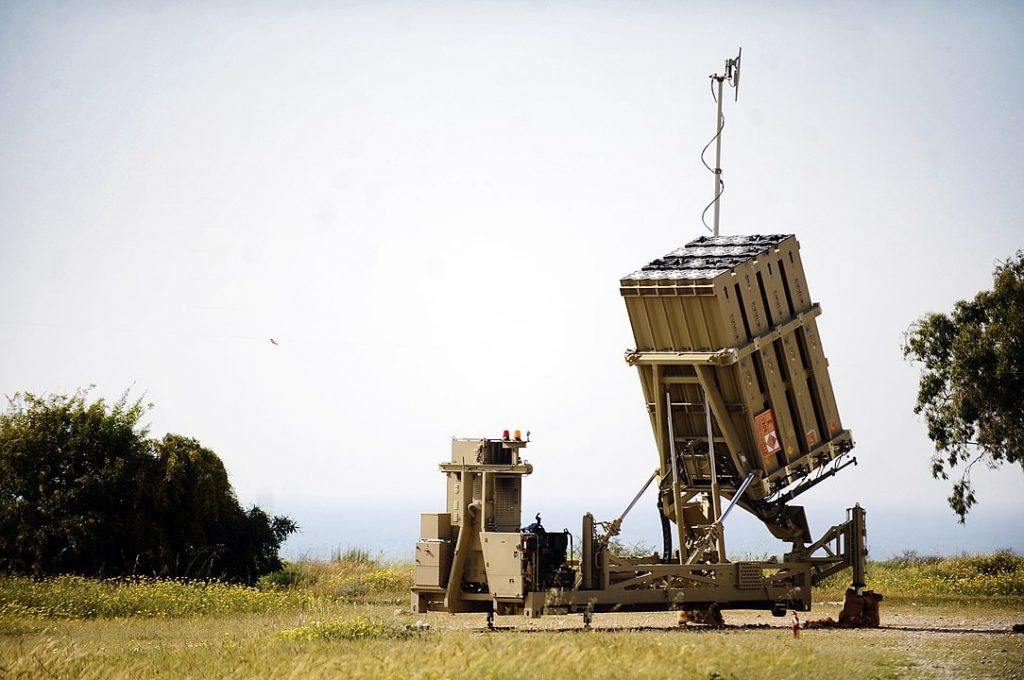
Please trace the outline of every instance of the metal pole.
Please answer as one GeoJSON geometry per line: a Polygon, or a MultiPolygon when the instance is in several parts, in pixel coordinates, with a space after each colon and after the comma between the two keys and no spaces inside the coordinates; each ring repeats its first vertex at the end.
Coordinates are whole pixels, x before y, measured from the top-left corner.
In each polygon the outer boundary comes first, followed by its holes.
{"type": "MultiPolygon", "coordinates": [[[[714,452],[714,440],[711,415],[710,403],[705,390],[705,409],[708,443],[708,458],[711,480],[711,496],[712,522],[718,521],[721,516],[721,504],[720,489],[717,476],[717,467],[714,452]]],[[[725,554],[724,533],[718,538],[719,561],[725,561],[725,554]]]]}
{"type": "Polygon", "coordinates": [[[723,76],[713,76],[717,82],[717,90],[716,145],[716,156],[714,174],[714,190],[713,235],[717,237],[719,234],[719,221],[721,176],[722,172],[721,168],[722,118],[723,96],[723,76]]]}
{"type": "Polygon", "coordinates": [[[487,528],[488,509],[487,504],[487,480],[489,473],[483,471],[480,473],[481,483],[481,496],[480,500],[481,504],[480,521],[480,530],[484,532],[487,528]]]}
{"type": "Polygon", "coordinates": [[[848,510],[849,519],[846,539],[848,552],[852,553],[853,580],[852,585],[857,595],[862,595],[866,585],[865,578],[865,566],[867,549],[865,543],[866,539],[865,520],[866,511],[857,503],[854,508],[848,510]]]}
{"type": "Polygon", "coordinates": [[[672,474],[672,479],[673,487],[678,486],[679,479],[674,436],[674,425],[672,421],[672,413],[671,411],[672,405],[670,393],[666,390],[666,406],[667,412],[666,416],[669,439],[670,458],[672,474]]]}
{"type": "Polygon", "coordinates": [[[581,587],[585,590],[589,590],[593,588],[594,582],[594,553],[593,549],[594,541],[594,519],[591,513],[587,513],[583,516],[582,529],[582,538],[580,564],[582,579],[581,587]]]}
{"type": "MultiPolygon", "coordinates": [[[[693,553],[688,559],[686,564],[694,564],[711,540],[712,533],[717,533],[720,540],[724,533],[724,522],[732,509],[745,492],[747,488],[754,478],[755,474],[751,472],[736,492],[722,516],[710,526],[708,531],[698,542],[693,553]]],[[[725,562],[723,557],[719,560],[725,562]]]]}
{"type": "Polygon", "coordinates": [[[650,477],[619,517],[620,521],[625,519],[626,515],[629,513],[649,487],[657,476],[658,472],[654,471],[650,477]]]}
{"type": "Polygon", "coordinates": [[[715,463],[714,446],[714,440],[712,424],[710,404],[705,393],[705,411],[708,442],[708,458],[711,480],[711,487],[714,497],[714,515],[713,520],[717,520],[720,514],[719,493],[719,488],[717,476],[717,467],[715,463]]]}
{"type": "Polygon", "coordinates": [[[673,496],[672,500],[677,527],[679,546],[678,552],[680,565],[685,563],[685,531],[681,505],[679,501],[680,497],[680,487],[677,458],[671,407],[671,393],[666,389],[665,397],[666,401],[669,442],[673,480],[672,486],[673,496]]]}
{"type": "Polygon", "coordinates": [[[720,521],[723,523],[735,505],[742,497],[748,487],[755,477],[755,472],[751,472],[744,481],[736,492],[723,514],[720,521]]]}

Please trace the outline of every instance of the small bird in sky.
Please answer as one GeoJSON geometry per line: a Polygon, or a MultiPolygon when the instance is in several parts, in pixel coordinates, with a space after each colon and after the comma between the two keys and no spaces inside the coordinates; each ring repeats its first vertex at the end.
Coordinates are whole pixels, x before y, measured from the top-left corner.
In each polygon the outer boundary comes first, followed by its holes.
{"type": "Polygon", "coordinates": [[[273,345],[278,346],[278,343],[274,338],[270,338],[270,341],[273,345]]]}

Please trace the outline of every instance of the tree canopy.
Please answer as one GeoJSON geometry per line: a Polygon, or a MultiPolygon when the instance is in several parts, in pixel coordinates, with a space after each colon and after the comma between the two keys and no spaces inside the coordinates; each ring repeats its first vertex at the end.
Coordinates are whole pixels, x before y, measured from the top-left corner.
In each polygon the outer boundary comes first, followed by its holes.
{"type": "Polygon", "coordinates": [[[980,292],[973,299],[957,301],[951,314],[931,313],[920,319],[908,330],[903,347],[904,357],[923,366],[915,412],[923,415],[936,450],[932,460],[933,477],[948,479],[954,468],[960,467],[960,477],[947,501],[963,523],[969,509],[978,502],[970,478],[971,467],[979,462],[995,468],[1005,463],[1019,464],[1024,471],[1024,251],[1018,251],[1014,257],[995,266],[993,289],[980,292]]]}
{"type": "Polygon", "coordinates": [[[220,457],[194,439],[170,433],[157,441],[139,424],[148,407],[125,396],[111,405],[100,399],[89,403],[86,390],[70,395],[39,396],[21,392],[8,399],[8,410],[0,415],[0,570],[38,575],[69,573],[91,576],[146,575],[215,578],[248,582],[282,567],[278,552],[283,541],[298,528],[288,517],[272,517],[256,506],[247,511],[239,505],[220,457]]]}

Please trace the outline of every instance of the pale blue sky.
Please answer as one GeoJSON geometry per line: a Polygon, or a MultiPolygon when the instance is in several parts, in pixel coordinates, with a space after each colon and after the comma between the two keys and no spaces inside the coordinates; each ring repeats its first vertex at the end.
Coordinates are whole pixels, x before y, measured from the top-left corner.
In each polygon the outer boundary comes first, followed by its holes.
{"type": "Polygon", "coordinates": [[[1024,547],[1024,503],[1020,468],[976,475],[983,512],[973,530],[958,528],[945,504],[948,486],[929,477],[930,443],[913,411],[917,372],[899,354],[902,333],[913,319],[988,287],[993,265],[1023,246],[1024,127],[1021,123],[1024,9],[1013,3],[731,3],[577,2],[431,3],[215,2],[0,2],[0,324],[0,393],[64,391],[95,383],[97,395],[115,396],[128,387],[155,403],[151,429],[194,435],[224,458],[241,500],[298,515],[311,545],[330,544],[344,527],[302,515],[302,508],[405,503],[421,511],[439,511],[443,479],[436,470],[452,436],[494,436],[507,427],[534,431],[526,504],[556,509],[553,524],[573,526],[586,509],[624,506],[657,461],[637,379],[621,358],[632,337],[617,287],[619,277],[697,236],[712,182],[697,159],[715,124],[707,77],[743,45],[744,69],[739,103],[726,103],[722,233],[795,233],[799,239],[841,413],[855,435],[860,465],[806,496],[813,529],[826,529],[855,500],[869,507],[871,524],[937,537],[921,549],[1024,547]]]}

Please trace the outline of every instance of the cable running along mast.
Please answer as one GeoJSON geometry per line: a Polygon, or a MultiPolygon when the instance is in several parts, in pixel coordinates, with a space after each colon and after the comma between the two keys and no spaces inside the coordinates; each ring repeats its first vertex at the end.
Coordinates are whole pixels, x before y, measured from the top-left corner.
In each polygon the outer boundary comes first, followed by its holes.
{"type": "Polygon", "coordinates": [[[701,155],[701,161],[704,165],[714,176],[714,188],[713,199],[704,209],[701,216],[704,226],[715,236],[719,236],[719,221],[720,199],[724,190],[724,183],[722,179],[721,158],[721,136],[724,128],[723,101],[724,82],[728,81],[735,91],[734,101],[738,101],[738,94],[742,48],[740,47],[736,58],[725,60],[725,74],[714,74],[710,75],[712,95],[717,104],[716,127],[716,133],[703,149],[701,155]],[[704,155],[713,142],[716,146],[715,167],[711,168],[705,160],[704,155]],[[713,207],[713,227],[709,226],[705,218],[707,211],[713,207]]]}

